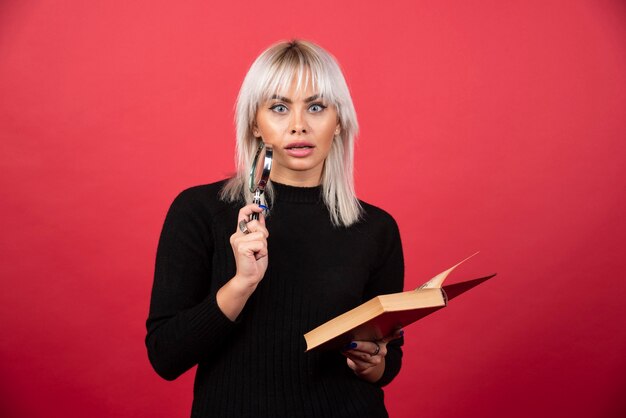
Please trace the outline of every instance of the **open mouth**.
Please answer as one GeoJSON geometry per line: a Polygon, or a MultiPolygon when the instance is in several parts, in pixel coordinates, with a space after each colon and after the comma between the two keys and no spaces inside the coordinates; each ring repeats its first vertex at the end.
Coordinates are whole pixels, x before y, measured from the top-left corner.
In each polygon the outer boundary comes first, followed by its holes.
{"type": "Polygon", "coordinates": [[[315,145],[305,142],[300,142],[298,143],[294,143],[290,144],[285,147],[285,153],[291,157],[300,158],[305,158],[311,156],[314,152],[315,145]]]}
{"type": "Polygon", "coordinates": [[[293,143],[295,144],[291,144],[285,147],[285,149],[290,150],[311,149],[315,147],[311,144],[307,143],[293,143]]]}

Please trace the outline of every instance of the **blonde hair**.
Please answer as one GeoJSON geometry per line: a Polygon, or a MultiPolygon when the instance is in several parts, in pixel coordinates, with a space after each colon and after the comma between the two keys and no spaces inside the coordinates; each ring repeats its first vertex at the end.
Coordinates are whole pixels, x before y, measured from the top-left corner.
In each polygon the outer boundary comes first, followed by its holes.
{"type": "MultiPolygon", "coordinates": [[[[257,111],[260,104],[270,99],[272,95],[288,90],[295,76],[297,89],[304,89],[310,82],[313,89],[336,107],[340,126],[340,133],[334,137],[330,152],[325,161],[321,179],[322,197],[328,209],[332,223],[337,226],[350,226],[361,218],[362,208],[355,194],[353,174],[354,168],[354,141],[359,127],[349,90],[340,68],[333,56],[320,47],[310,42],[298,40],[288,42],[280,42],[267,49],[254,61],[243,82],[238,96],[236,108],[236,175],[225,184],[220,197],[226,201],[238,201],[251,202],[252,196],[248,188],[249,171],[260,139],[255,137],[253,133],[257,111]]],[[[271,203],[273,193],[270,181],[265,193],[271,203]]]]}

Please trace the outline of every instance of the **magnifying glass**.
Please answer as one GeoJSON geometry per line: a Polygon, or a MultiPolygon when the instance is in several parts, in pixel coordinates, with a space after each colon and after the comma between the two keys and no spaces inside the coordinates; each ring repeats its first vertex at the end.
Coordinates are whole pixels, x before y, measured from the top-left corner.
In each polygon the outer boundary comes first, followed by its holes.
{"type": "MultiPolygon", "coordinates": [[[[269,180],[270,172],[272,164],[272,160],[273,150],[271,146],[266,146],[262,141],[258,148],[250,170],[249,186],[250,192],[254,194],[253,203],[260,205],[261,201],[261,197],[269,180]]],[[[254,212],[251,216],[251,220],[258,220],[259,214],[254,212]]]]}

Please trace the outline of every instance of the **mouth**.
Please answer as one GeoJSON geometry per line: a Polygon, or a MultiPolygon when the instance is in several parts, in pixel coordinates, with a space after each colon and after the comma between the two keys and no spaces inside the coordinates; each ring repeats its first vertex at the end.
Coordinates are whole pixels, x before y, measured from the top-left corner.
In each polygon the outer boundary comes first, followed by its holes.
{"type": "Polygon", "coordinates": [[[298,143],[293,143],[286,146],[285,147],[286,150],[295,150],[306,149],[310,149],[314,148],[314,145],[310,143],[306,142],[296,142],[298,143]]]}
{"type": "Polygon", "coordinates": [[[315,146],[312,143],[300,141],[301,142],[296,142],[289,144],[284,147],[286,154],[292,157],[297,158],[305,158],[313,155],[315,146]]]}

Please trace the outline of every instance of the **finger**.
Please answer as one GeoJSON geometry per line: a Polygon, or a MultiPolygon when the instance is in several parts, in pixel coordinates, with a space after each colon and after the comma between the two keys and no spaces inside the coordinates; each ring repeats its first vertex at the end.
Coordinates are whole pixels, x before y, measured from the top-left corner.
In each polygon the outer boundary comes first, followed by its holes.
{"type": "Polygon", "coordinates": [[[386,354],[386,349],[384,352],[381,347],[381,350],[378,354],[374,355],[365,352],[352,350],[341,353],[346,357],[358,362],[366,363],[370,365],[370,366],[379,364],[382,361],[386,354]]]}
{"type": "Polygon", "coordinates": [[[264,236],[261,232],[255,232],[246,235],[236,236],[233,241],[233,249],[237,250],[242,247],[252,247],[260,249],[260,248],[267,247],[267,241],[264,236]]]}
{"type": "Polygon", "coordinates": [[[258,232],[262,233],[265,238],[269,237],[269,232],[262,221],[264,221],[264,220],[260,218],[259,220],[254,220],[246,223],[246,228],[248,229],[249,233],[258,232]]]}
{"type": "Polygon", "coordinates": [[[380,355],[385,356],[387,352],[386,347],[386,342],[380,341],[381,342],[363,341],[353,341],[350,346],[351,349],[347,352],[353,351],[357,351],[361,353],[364,353],[370,356],[375,356],[380,355]]]}
{"type": "Polygon", "coordinates": [[[373,364],[372,361],[372,357],[370,354],[363,352],[357,351],[354,351],[350,352],[343,352],[344,356],[352,360],[357,363],[364,363],[373,364]]]}
{"type": "Polygon", "coordinates": [[[370,368],[374,366],[374,365],[358,360],[350,359],[352,358],[347,358],[346,364],[347,362],[348,367],[356,373],[361,373],[370,368]]]}
{"type": "MultiPolygon", "coordinates": [[[[238,216],[237,222],[243,221],[247,222],[250,221],[250,216],[254,213],[260,213],[262,216],[263,209],[256,204],[248,204],[240,209],[238,216]]],[[[258,218],[260,219],[263,217],[261,216],[258,218]]]]}
{"type": "Polygon", "coordinates": [[[232,246],[236,249],[240,246],[246,243],[260,242],[263,246],[267,246],[267,240],[263,232],[253,232],[246,234],[233,234],[232,246]]]}
{"type": "Polygon", "coordinates": [[[358,367],[354,361],[352,359],[348,358],[347,359],[347,364],[349,368],[355,372],[357,371],[358,367]]]}
{"type": "Polygon", "coordinates": [[[344,356],[355,365],[358,370],[362,371],[369,368],[374,367],[378,365],[382,362],[382,357],[376,356],[371,357],[365,353],[359,353],[356,355],[348,353],[344,353],[344,356]]]}
{"type": "Polygon", "coordinates": [[[238,254],[247,257],[254,257],[256,261],[268,255],[267,247],[266,243],[257,240],[253,241],[240,243],[237,247],[236,250],[238,254]]]}

